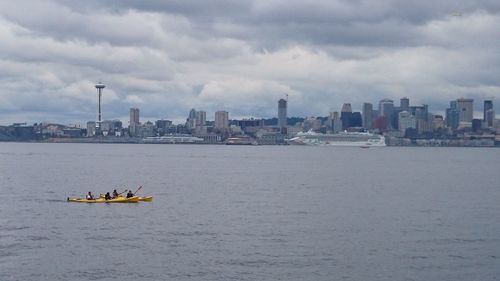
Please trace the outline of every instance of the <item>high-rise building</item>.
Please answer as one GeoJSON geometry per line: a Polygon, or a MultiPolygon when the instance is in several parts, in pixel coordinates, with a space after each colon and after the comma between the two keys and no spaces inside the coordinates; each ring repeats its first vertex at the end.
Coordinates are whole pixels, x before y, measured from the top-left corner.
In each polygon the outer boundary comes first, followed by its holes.
{"type": "Polygon", "coordinates": [[[495,117],[493,106],[493,101],[491,100],[485,100],[484,102],[483,117],[484,115],[483,120],[485,122],[485,126],[488,127],[492,127],[495,117]]]}
{"type": "Polygon", "coordinates": [[[196,121],[195,125],[198,127],[205,126],[206,122],[206,112],[204,111],[196,111],[195,115],[196,121]]]}
{"type": "Polygon", "coordinates": [[[379,103],[379,116],[383,116],[386,121],[386,130],[388,127],[388,129],[392,128],[391,122],[393,114],[394,108],[394,104],[392,100],[388,99],[382,99],[379,103]]]}
{"type": "Polygon", "coordinates": [[[409,98],[405,97],[404,97],[400,99],[400,109],[401,111],[405,111],[409,112],[409,98]]]}
{"type": "Polygon", "coordinates": [[[282,134],[286,134],[288,132],[286,131],[287,125],[287,100],[283,99],[280,99],[278,102],[278,125],[279,129],[282,134]]]}
{"type": "Polygon", "coordinates": [[[138,125],[140,124],[139,113],[139,108],[130,108],[130,125],[138,125]]]}
{"type": "Polygon", "coordinates": [[[196,110],[193,108],[192,108],[189,113],[186,123],[186,127],[189,129],[194,129],[196,126],[196,110]]]}
{"type": "Polygon", "coordinates": [[[222,130],[230,128],[229,127],[228,111],[218,111],[216,112],[215,113],[215,126],[214,124],[215,129],[222,130]]]}
{"type": "Polygon", "coordinates": [[[457,105],[459,112],[459,122],[472,122],[473,116],[473,99],[469,99],[461,98],[462,99],[457,99],[457,105]]]}
{"type": "Polygon", "coordinates": [[[373,125],[373,105],[370,103],[363,103],[362,112],[362,126],[366,129],[368,130],[372,129],[373,125]]]}
{"type": "Polygon", "coordinates": [[[416,117],[410,114],[410,112],[406,111],[400,111],[399,114],[398,119],[399,129],[403,135],[406,131],[406,129],[411,128],[417,128],[417,121],[416,117]]]}
{"type": "Polygon", "coordinates": [[[446,111],[446,125],[451,128],[454,129],[458,128],[459,124],[459,112],[458,108],[457,101],[450,101],[450,108],[447,108],[446,111]]]}
{"type": "Polygon", "coordinates": [[[351,123],[352,115],[353,115],[352,111],[352,107],[350,103],[344,103],[341,110],[341,114],[340,118],[342,122],[342,129],[345,130],[350,127],[352,126],[351,123]]]}
{"type": "Polygon", "coordinates": [[[140,125],[139,112],[139,108],[130,108],[130,115],[129,134],[132,136],[138,136],[140,132],[140,125]]]}
{"type": "Polygon", "coordinates": [[[341,131],[342,129],[342,122],[338,112],[333,112],[333,117],[332,115],[333,123],[333,127],[332,129],[334,133],[337,133],[341,131]]]}

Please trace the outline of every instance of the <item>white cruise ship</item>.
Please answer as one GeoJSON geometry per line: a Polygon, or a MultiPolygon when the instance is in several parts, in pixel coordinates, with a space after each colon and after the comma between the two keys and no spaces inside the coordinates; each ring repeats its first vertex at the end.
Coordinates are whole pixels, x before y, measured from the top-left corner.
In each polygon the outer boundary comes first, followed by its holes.
{"type": "Polygon", "coordinates": [[[345,146],[372,147],[376,147],[385,146],[385,138],[381,135],[364,132],[341,132],[334,134],[328,134],[316,133],[312,131],[307,132],[300,132],[293,138],[287,140],[288,143],[292,145],[303,145],[326,146],[345,146]]]}
{"type": "Polygon", "coordinates": [[[185,143],[201,143],[205,140],[203,138],[195,137],[188,135],[164,135],[166,136],[156,137],[146,137],[141,140],[145,143],[156,143],[154,144],[171,143],[173,144],[178,143],[178,144],[185,143]]]}

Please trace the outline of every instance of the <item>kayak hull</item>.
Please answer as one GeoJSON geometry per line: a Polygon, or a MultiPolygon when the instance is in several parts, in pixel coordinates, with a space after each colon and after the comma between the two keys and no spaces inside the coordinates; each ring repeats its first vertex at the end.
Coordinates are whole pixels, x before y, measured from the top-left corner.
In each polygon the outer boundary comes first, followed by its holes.
{"type": "MultiPolygon", "coordinates": [[[[139,198],[138,201],[147,202],[152,202],[153,200],[153,196],[134,196],[139,198]]],[[[116,198],[126,198],[121,195],[120,195],[116,198]]],[[[104,197],[104,195],[101,195],[99,199],[105,198],[104,197]]]]}
{"type": "Polygon", "coordinates": [[[135,203],[139,202],[139,198],[138,196],[134,196],[134,197],[127,198],[123,197],[113,198],[115,199],[106,200],[103,198],[97,198],[93,200],[89,200],[84,198],[68,198],[67,200],[68,202],[85,203],[135,203]]]}
{"type": "Polygon", "coordinates": [[[148,202],[152,202],[153,198],[153,196],[146,196],[144,197],[139,197],[139,201],[148,202]]]}

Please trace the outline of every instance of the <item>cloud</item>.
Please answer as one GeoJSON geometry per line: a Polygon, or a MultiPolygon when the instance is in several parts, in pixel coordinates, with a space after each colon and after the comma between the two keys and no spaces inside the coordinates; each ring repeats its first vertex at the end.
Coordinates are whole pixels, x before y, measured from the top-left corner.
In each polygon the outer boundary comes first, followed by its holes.
{"type": "MultiPolygon", "coordinates": [[[[485,98],[500,97],[500,52],[500,3],[496,1],[443,1],[438,4],[434,1],[402,2],[394,0],[375,1],[316,1],[312,2],[271,0],[239,1],[143,1],[133,0],[111,1],[4,1],[0,3],[0,124],[23,121],[36,122],[43,120],[65,123],[74,123],[95,120],[97,98],[94,82],[101,80],[107,85],[103,95],[103,113],[106,118],[127,118],[129,107],[140,106],[142,116],[183,120],[190,108],[206,110],[209,117],[217,110],[228,110],[233,117],[276,117],[277,99],[289,93],[289,114],[297,116],[326,115],[330,111],[339,111],[343,102],[350,102],[356,110],[365,102],[377,103],[382,98],[410,97],[413,103],[429,103],[431,111],[441,112],[450,100],[463,96],[477,99],[476,106],[485,98]]],[[[499,102],[495,102],[496,110],[500,112],[499,102]]]]}

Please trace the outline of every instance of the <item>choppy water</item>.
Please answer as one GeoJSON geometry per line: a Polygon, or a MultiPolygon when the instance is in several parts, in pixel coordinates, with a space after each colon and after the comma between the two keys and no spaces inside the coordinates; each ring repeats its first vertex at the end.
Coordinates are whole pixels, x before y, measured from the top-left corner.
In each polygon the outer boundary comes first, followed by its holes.
{"type": "Polygon", "coordinates": [[[446,148],[373,148],[277,147],[268,146],[250,147],[175,145],[24,144],[0,142],[0,190],[3,196],[0,205],[0,280],[468,280],[499,280],[500,273],[500,149],[446,148]],[[155,196],[152,203],[126,204],[79,204],[65,202],[67,196],[82,196],[90,189],[96,194],[125,186],[133,187],[144,185],[142,194],[155,196]]]}

